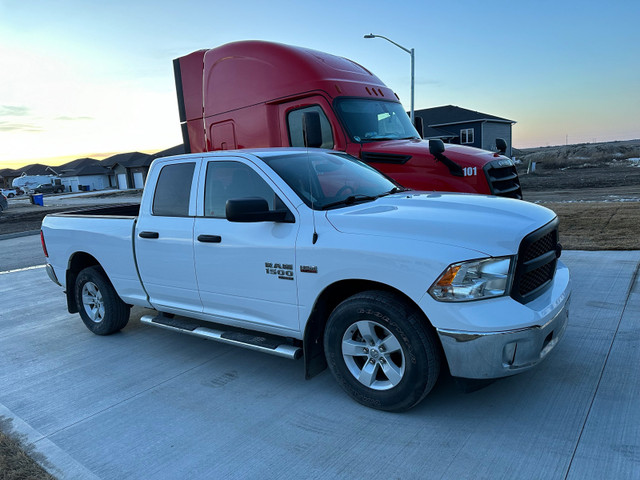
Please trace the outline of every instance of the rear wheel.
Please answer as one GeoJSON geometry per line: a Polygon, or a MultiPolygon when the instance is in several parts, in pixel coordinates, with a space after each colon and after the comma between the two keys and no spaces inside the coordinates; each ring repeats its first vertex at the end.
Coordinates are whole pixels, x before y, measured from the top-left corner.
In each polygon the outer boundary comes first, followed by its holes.
{"type": "Polygon", "coordinates": [[[130,312],[130,307],[122,301],[101,268],[94,266],[81,270],[77,278],[75,288],[75,296],[81,318],[89,330],[98,335],[108,335],[121,330],[128,323],[130,312]]]}
{"type": "Polygon", "coordinates": [[[387,411],[402,411],[413,407],[427,395],[437,380],[440,367],[440,352],[434,333],[421,312],[398,296],[389,292],[371,291],[354,295],[340,304],[331,315],[326,326],[324,343],[327,362],[338,383],[353,399],[366,406],[387,411]]]}

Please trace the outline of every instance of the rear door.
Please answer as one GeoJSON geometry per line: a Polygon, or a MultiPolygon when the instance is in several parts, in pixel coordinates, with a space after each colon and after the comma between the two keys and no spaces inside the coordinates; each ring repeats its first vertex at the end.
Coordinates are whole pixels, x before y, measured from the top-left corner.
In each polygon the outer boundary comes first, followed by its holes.
{"type": "Polygon", "coordinates": [[[265,222],[243,223],[229,222],[226,218],[225,206],[228,199],[255,197],[265,198],[271,210],[288,208],[295,217],[296,212],[273,183],[261,173],[258,166],[240,157],[229,156],[229,158],[219,157],[203,163],[199,191],[204,193],[200,200],[199,211],[194,227],[196,275],[204,311],[212,318],[247,328],[269,326],[283,333],[287,331],[299,331],[297,308],[297,283],[295,279],[295,246],[299,222],[289,223],[265,222]]]}
{"type": "Polygon", "coordinates": [[[157,185],[152,200],[142,204],[134,236],[136,257],[141,279],[152,304],[160,311],[172,311],[201,312],[202,308],[195,274],[194,263],[193,231],[196,211],[197,163],[194,159],[185,159],[165,164],[160,169],[156,178],[152,178],[149,185],[157,185]]]}

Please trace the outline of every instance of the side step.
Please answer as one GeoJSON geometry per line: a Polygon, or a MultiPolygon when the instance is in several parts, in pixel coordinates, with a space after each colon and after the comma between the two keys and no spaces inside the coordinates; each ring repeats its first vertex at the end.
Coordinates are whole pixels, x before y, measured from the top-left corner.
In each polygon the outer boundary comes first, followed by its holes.
{"type": "Polygon", "coordinates": [[[295,360],[301,358],[303,354],[302,348],[287,344],[285,340],[278,337],[257,333],[234,330],[221,330],[202,325],[188,319],[167,316],[160,314],[155,316],[145,315],[140,318],[142,323],[170,330],[241,347],[295,360]]]}

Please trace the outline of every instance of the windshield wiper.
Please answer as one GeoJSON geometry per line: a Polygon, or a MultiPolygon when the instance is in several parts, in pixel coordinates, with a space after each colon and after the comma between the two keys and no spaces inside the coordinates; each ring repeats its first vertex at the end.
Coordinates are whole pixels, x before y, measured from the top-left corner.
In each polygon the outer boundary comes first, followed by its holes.
{"type": "Polygon", "coordinates": [[[402,187],[393,187],[392,189],[388,191],[377,196],[377,198],[378,198],[389,195],[410,190],[411,189],[409,189],[402,187]]]}
{"type": "Polygon", "coordinates": [[[376,200],[380,196],[375,196],[359,194],[354,194],[356,195],[351,195],[342,200],[338,201],[332,202],[321,207],[320,206],[321,210],[325,210],[335,206],[343,205],[347,206],[355,204],[356,202],[367,201],[371,201],[376,200]]]}

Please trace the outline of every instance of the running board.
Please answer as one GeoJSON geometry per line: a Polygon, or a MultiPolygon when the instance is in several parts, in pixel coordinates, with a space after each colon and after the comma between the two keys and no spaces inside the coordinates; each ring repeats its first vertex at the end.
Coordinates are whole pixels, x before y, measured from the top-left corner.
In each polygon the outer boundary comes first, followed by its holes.
{"type": "Polygon", "coordinates": [[[145,315],[140,318],[142,323],[198,337],[216,341],[286,358],[295,360],[301,358],[303,353],[301,347],[297,347],[286,343],[284,339],[272,336],[263,336],[259,332],[255,334],[232,330],[228,331],[219,330],[211,327],[206,327],[183,318],[171,317],[160,314],[155,316],[149,315],[145,315]]]}

